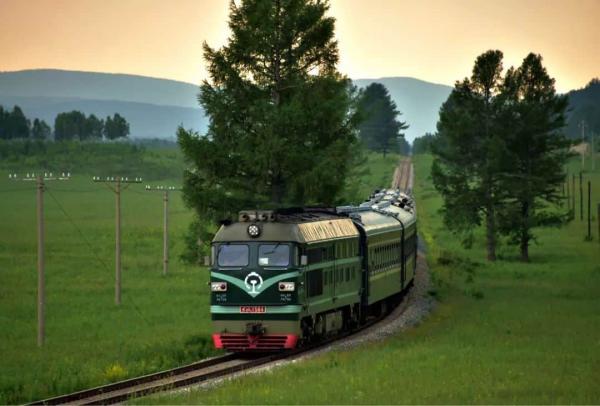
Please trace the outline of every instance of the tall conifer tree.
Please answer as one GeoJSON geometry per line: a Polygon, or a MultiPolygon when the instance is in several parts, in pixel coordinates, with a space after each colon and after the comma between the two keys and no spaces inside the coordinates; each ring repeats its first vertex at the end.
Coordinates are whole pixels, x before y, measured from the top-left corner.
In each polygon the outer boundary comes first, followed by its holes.
{"type": "Polygon", "coordinates": [[[360,137],[363,142],[369,149],[382,153],[384,158],[389,151],[408,153],[410,148],[405,140],[401,131],[409,127],[406,123],[398,120],[400,113],[385,86],[379,83],[372,83],[365,88],[358,104],[363,120],[360,125],[360,137]]]}
{"type": "Polygon", "coordinates": [[[471,77],[456,83],[451,94],[440,110],[440,118],[438,124],[438,137],[433,149],[435,156],[432,172],[434,184],[444,198],[444,219],[449,228],[466,235],[465,241],[470,241],[474,227],[485,222],[487,257],[489,261],[495,261],[498,230],[496,216],[503,197],[500,184],[503,142],[496,120],[498,106],[496,97],[502,85],[502,51],[490,50],[481,55],[476,59],[471,77]]]}
{"type": "Polygon", "coordinates": [[[562,200],[559,190],[565,177],[564,168],[568,154],[569,143],[562,132],[566,122],[565,112],[568,105],[567,96],[556,95],[554,80],[548,74],[542,63],[542,56],[530,53],[517,70],[511,69],[507,72],[501,97],[503,105],[502,120],[505,126],[505,139],[508,146],[503,170],[504,176],[503,187],[509,194],[504,206],[501,222],[502,231],[512,237],[513,241],[519,245],[522,261],[529,261],[529,245],[534,236],[532,229],[536,227],[562,224],[567,218],[556,205],[562,200]]]}
{"type": "Polygon", "coordinates": [[[210,79],[202,83],[199,100],[211,120],[206,136],[179,128],[178,140],[191,167],[184,175],[184,197],[188,205],[194,208],[201,218],[214,220],[229,217],[242,208],[268,207],[308,204],[333,204],[342,191],[350,163],[350,154],[356,139],[357,116],[354,111],[353,92],[350,81],[336,70],[338,50],[334,35],[334,18],[327,16],[328,1],[306,0],[245,0],[240,3],[230,2],[229,26],[232,31],[228,43],[217,51],[204,43],[204,56],[207,62],[210,79]]]}

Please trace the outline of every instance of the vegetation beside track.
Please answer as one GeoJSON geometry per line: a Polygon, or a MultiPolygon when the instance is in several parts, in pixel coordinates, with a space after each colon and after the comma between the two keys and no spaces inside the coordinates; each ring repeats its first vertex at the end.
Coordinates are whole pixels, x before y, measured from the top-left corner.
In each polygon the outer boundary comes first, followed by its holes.
{"type": "MultiPolygon", "coordinates": [[[[200,390],[141,399],[141,403],[266,404],[366,404],[515,403],[524,404],[557,403],[596,404],[600,398],[600,388],[597,383],[600,364],[600,247],[598,240],[584,242],[587,225],[577,219],[562,229],[547,229],[540,232],[539,244],[531,247],[531,264],[519,263],[518,248],[504,245],[499,250],[500,260],[492,265],[485,261],[484,238],[477,238],[478,244],[468,251],[445,228],[438,213],[441,201],[428,176],[432,158],[422,155],[415,158],[416,188],[420,232],[429,246],[427,255],[434,283],[430,294],[437,297],[439,304],[431,316],[419,326],[389,339],[350,350],[331,353],[309,360],[227,382],[210,391],[200,390]]],[[[591,175],[595,190],[600,190],[600,174],[591,175]]],[[[569,169],[578,168],[574,160],[569,169]]]]}
{"type": "MultiPolygon", "coordinates": [[[[165,146],[138,148],[117,144],[71,144],[51,146],[55,149],[48,157],[41,153],[26,155],[1,150],[12,159],[0,166],[0,404],[14,404],[67,393],[196,361],[213,354],[206,282],[208,278],[207,268],[181,263],[178,258],[184,248],[183,238],[193,214],[183,205],[179,193],[172,193],[170,199],[170,245],[171,259],[168,276],[162,276],[162,193],[146,192],[143,184],[134,184],[122,193],[122,246],[123,280],[122,307],[114,306],[114,194],[101,184],[91,182],[91,175],[117,175],[122,168],[128,168],[130,175],[163,180],[149,184],[181,185],[181,154],[177,148],[165,146]],[[73,180],[48,182],[45,197],[46,234],[46,345],[42,350],[36,346],[36,298],[37,292],[35,182],[9,182],[7,173],[38,170],[45,161],[75,165],[73,180]]],[[[347,194],[365,197],[374,185],[386,185],[399,156],[369,153],[359,180],[360,189],[348,188],[347,194]]],[[[60,166],[52,166],[44,169],[59,170],[60,166]]]]}

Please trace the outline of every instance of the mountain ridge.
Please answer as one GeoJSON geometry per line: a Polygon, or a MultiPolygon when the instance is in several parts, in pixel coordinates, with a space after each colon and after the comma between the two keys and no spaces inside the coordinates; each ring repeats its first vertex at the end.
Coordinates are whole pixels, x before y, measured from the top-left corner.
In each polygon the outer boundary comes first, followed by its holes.
{"type": "MultiPolygon", "coordinates": [[[[52,125],[55,117],[64,108],[81,110],[88,114],[95,114],[100,117],[117,112],[125,116],[130,123],[132,137],[150,137],[173,138],[178,124],[202,132],[206,131],[208,120],[198,102],[199,85],[181,81],[123,73],[90,72],[55,69],[29,69],[20,71],[0,72],[0,105],[20,104],[28,117],[44,119],[52,125]]],[[[405,76],[356,79],[352,80],[357,86],[364,87],[373,82],[379,82],[386,86],[402,115],[400,119],[407,122],[410,126],[405,132],[408,142],[427,132],[434,132],[439,108],[453,89],[446,85],[405,76]]]]}

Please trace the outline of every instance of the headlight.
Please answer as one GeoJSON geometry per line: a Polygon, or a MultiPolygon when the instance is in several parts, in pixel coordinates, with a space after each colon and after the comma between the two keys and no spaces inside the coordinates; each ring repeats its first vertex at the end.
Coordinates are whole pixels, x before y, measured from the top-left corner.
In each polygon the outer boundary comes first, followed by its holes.
{"type": "Polygon", "coordinates": [[[225,282],[211,282],[211,291],[214,292],[223,292],[227,291],[227,283],[225,282]]]}
{"type": "Polygon", "coordinates": [[[280,282],[279,285],[279,291],[286,292],[291,292],[295,290],[295,283],[293,282],[280,282]]]}
{"type": "Polygon", "coordinates": [[[252,224],[248,226],[247,231],[250,237],[255,238],[259,236],[261,231],[259,226],[256,224],[252,224]]]}

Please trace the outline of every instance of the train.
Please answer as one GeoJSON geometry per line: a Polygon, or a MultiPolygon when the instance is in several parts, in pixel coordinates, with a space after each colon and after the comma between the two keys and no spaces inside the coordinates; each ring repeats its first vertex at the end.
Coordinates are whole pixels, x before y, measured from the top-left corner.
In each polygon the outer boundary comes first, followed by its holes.
{"type": "Polygon", "coordinates": [[[231,352],[260,352],[285,351],[353,329],[386,312],[396,303],[413,283],[417,265],[417,232],[416,209],[413,198],[408,194],[396,189],[375,190],[366,201],[358,205],[329,208],[296,208],[273,210],[248,210],[240,212],[237,221],[224,221],[213,239],[211,246],[210,289],[210,308],[214,347],[231,352]]]}

